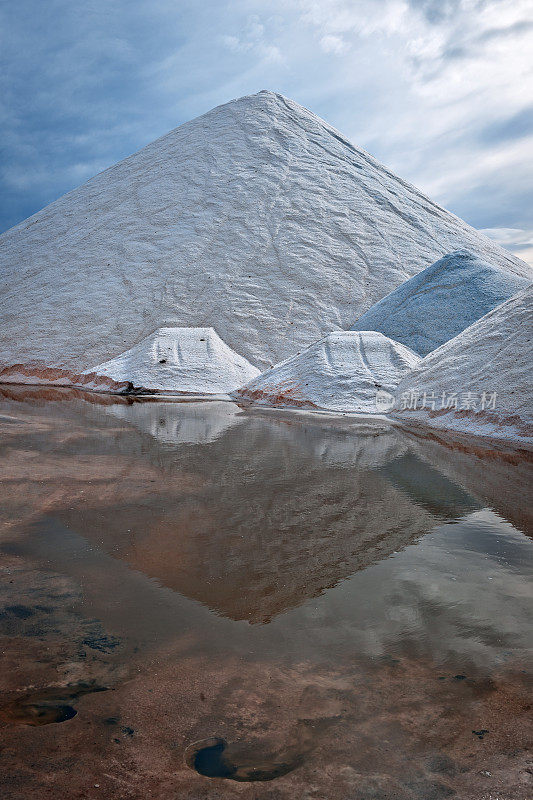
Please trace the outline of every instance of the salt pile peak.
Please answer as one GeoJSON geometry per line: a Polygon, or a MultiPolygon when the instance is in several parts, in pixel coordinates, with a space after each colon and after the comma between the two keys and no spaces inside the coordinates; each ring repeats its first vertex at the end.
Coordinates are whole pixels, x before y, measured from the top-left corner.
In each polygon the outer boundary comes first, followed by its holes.
{"type": "Polygon", "coordinates": [[[358,316],[391,290],[447,252],[467,247],[501,270],[519,275],[529,274],[529,267],[407,184],[312,113],[283,96],[266,91],[227,103],[171,132],[72,191],[0,237],[0,303],[4,312],[0,332],[0,367],[16,364],[64,368],[77,374],[111,359],[162,326],[215,327],[224,342],[263,369],[305,348],[332,330],[349,327],[358,316]]]}
{"type": "Polygon", "coordinates": [[[421,360],[413,351],[378,332],[370,331],[359,332],[334,331],[302,352],[268,370],[234,393],[234,397],[253,401],[262,405],[347,412],[377,413],[376,396],[378,391],[392,393],[403,375],[414,367],[421,360]]]}
{"type": "Polygon", "coordinates": [[[117,382],[128,380],[136,387],[158,392],[194,393],[203,395],[226,394],[258,375],[260,371],[225,344],[213,328],[184,328],[162,327],[125,352],[107,362],[94,367],[90,372],[100,376],[106,376],[117,382]]]}
{"type": "Polygon", "coordinates": [[[462,250],[448,254],[407,281],[377,303],[358,319],[351,330],[376,330],[395,340],[404,344],[423,356],[434,350],[457,335],[487,313],[526,287],[529,282],[527,278],[502,271],[470,251],[462,250]]]}
{"type": "Polygon", "coordinates": [[[422,424],[435,428],[485,435],[533,445],[533,392],[531,382],[531,366],[533,362],[532,314],[533,300],[533,284],[490,312],[456,337],[425,357],[400,383],[397,389],[394,416],[409,423],[422,424]]]}

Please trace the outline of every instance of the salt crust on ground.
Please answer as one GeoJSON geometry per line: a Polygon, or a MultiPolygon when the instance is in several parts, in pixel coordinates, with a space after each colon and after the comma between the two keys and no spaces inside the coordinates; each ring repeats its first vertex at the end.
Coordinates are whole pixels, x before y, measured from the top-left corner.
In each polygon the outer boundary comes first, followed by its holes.
{"type": "Polygon", "coordinates": [[[528,446],[533,445],[533,397],[531,374],[533,360],[532,327],[533,285],[492,311],[460,334],[424,358],[400,383],[396,391],[396,404],[392,416],[408,423],[422,424],[438,429],[470,433],[515,441],[528,446]],[[440,409],[443,391],[448,399],[451,393],[457,393],[458,408],[440,409]],[[485,409],[481,409],[483,391],[488,395],[485,409]],[[496,393],[494,408],[490,408],[490,394],[496,393]],[[406,403],[411,406],[418,397],[417,408],[402,408],[406,403]],[[435,410],[427,401],[435,396],[435,410]],[[421,409],[425,392],[427,407],[421,409]]]}
{"type": "Polygon", "coordinates": [[[404,283],[370,309],[352,326],[351,330],[376,330],[395,340],[404,344],[423,357],[454,337],[496,307],[526,287],[529,280],[500,270],[470,251],[460,250],[447,255],[404,283]]]}
{"type": "Polygon", "coordinates": [[[338,331],[330,334],[300,353],[269,369],[233,394],[235,398],[248,399],[260,404],[281,407],[315,408],[336,411],[377,413],[376,394],[378,390],[393,392],[402,376],[421,360],[413,351],[377,332],[371,331],[358,332],[338,331]]]}
{"type": "Polygon", "coordinates": [[[397,286],[450,251],[468,247],[499,269],[519,275],[530,275],[530,267],[439,206],[345,139],[338,131],[296,103],[272,92],[262,92],[227,103],[181,126],[77,188],[0,237],[0,302],[3,311],[0,332],[0,367],[35,364],[45,367],[60,367],[77,374],[116,357],[160,327],[214,327],[225,343],[262,369],[295,354],[333,330],[348,328],[362,313],[397,286]]]}

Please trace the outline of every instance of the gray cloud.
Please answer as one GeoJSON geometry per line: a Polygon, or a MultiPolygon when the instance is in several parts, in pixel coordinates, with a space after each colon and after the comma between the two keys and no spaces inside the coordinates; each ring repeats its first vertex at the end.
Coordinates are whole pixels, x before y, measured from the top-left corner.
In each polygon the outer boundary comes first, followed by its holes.
{"type": "Polygon", "coordinates": [[[456,195],[451,194],[451,204],[456,213],[469,221],[474,226],[480,228],[518,227],[519,228],[531,226],[531,219],[529,211],[533,206],[533,188],[519,188],[488,180],[456,195]]]}
{"type": "MultiPolygon", "coordinates": [[[[433,24],[440,24],[455,16],[464,5],[464,0],[408,0],[409,4],[415,9],[421,11],[429,22],[433,24]]],[[[483,4],[478,2],[476,5],[478,6],[483,4]]]]}
{"type": "Polygon", "coordinates": [[[518,37],[527,32],[533,30],[533,22],[526,20],[522,20],[506,27],[491,28],[476,34],[471,34],[466,36],[460,44],[453,40],[445,46],[440,54],[440,58],[445,61],[450,60],[466,59],[476,55],[479,50],[488,43],[501,39],[518,37]]]}
{"type": "Polygon", "coordinates": [[[504,38],[509,38],[524,33],[533,29],[533,21],[525,19],[518,21],[511,25],[503,27],[498,27],[490,28],[479,35],[476,41],[481,42],[486,42],[504,38]]]}
{"type": "Polygon", "coordinates": [[[533,106],[530,106],[503,120],[497,120],[480,129],[478,136],[481,143],[486,144],[490,144],[522,138],[533,134],[533,106]]]}

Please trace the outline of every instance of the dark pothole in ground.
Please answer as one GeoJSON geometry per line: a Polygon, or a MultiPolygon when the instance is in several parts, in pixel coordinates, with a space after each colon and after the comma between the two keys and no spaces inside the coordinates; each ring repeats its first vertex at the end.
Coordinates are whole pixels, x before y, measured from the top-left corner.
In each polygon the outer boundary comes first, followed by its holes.
{"type": "Polygon", "coordinates": [[[65,722],[76,716],[77,712],[72,704],[85,694],[104,691],[108,688],[93,684],[82,683],[63,687],[50,687],[21,696],[0,710],[0,720],[12,724],[21,724],[33,726],[39,726],[48,724],[65,722]]]}
{"type": "Polygon", "coordinates": [[[205,777],[216,778],[224,778],[242,782],[269,781],[287,774],[302,764],[303,759],[301,755],[293,756],[283,761],[275,757],[263,756],[254,748],[248,750],[242,746],[228,744],[223,738],[213,737],[191,744],[187,749],[185,755],[186,762],[189,767],[205,777]]]}

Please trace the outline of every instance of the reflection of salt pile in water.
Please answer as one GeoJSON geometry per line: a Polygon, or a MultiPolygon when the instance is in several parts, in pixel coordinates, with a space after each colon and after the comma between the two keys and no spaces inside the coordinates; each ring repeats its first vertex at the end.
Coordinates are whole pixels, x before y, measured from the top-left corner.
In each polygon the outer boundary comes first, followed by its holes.
{"type": "Polygon", "coordinates": [[[362,331],[379,331],[424,356],[457,335],[474,322],[527,286],[528,280],[495,267],[468,251],[457,251],[445,256],[401,285],[373,306],[358,319],[351,329],[362,331]]]}
{"type": "MultiPolygon", "coordinates": [[[[423,507],[402,488],[397,488],[380,468],[397,457],[403,446],[389,429],[382,445],[376,441],[381,435],[367,431],[357,435],[358,449],[343,461],[338,451],[336,464],[325,463],[320,454],[330,451],[328,429],[305,420],[305,432],[297,419],[291,425],[260,415],[242,415],[242,425],[229,428],[215,440],[200,447],[164,447],[148,436],[142,444],[143,458],[151,458],[163,471],[157,485],[165,501],[139,504],[133,495],[130,510],[123,501],[102,527],[100,510],[88,508],[76,516],[76,529],[93,543],[170,588],[204,604],[223,615],[256,623],[265,621],[316,596],[348,576],[404,548],[451,514],[447,507],[442,511],[423,507]]],[[[68,526],[74,523],[73,510],[60,510],[60,519],[68,526]]],[[[175,414],[189,416],[188,403],[174,404],[175,414]]],[[[131,439],[136,450],[139,433],[132,428],[131,439]]]]}
{"type": "Polygon", "coordinates": [[[189,444],[203,444],[213,442],[228,430],[242,421],[242,411],[233,403],[213,401],[209,402],[170,403],[135,402],[128,405],[113,405],[106,408],[107,412],[131,424],[144,433],[148,433],[163,443],[172,445],[189,444]]]}
{"type": "Polygon", "coordinates": [[[502,269],[521,275],[529,271],[524,263],[440,207],[345,139],[339,132],[295,102],[269,91],[231,101],[180,127],[88,181],[0,237],[0,303],[4,311],[0,333],[0,366],[31,363],[65,368],[77,374],[114,357],[162,326],[215,326],[223,342],[263,369],[296,353],[332,330],[349,326],[364,310],[446,252],[467,247],[502,269]]]}
{"type": "MultiPolygon", "coordinates": [[[[341,429],[332,425],[333,418],[328,416],[321,436],[316,430],[319,418],[315,416],[308,423],[302,416],[293,430],[294,438],[302,448],[307,449],[321,462],[328,465],[348,467],[350,464],[361,469],[373,469],[387,463],[403,454],[407,446],[396,430],[385,421],[378,428],[377,421],[368,419],[368,424],[363,424],[360,420],[341,429]]],[[[270,420],[273,425],[275,420],[270,420]]]]}
{"type": "MultiPolygon", "coordinates": [[[[407,441],[398,432],[398,428],[393,422],[382,417],[373,416],[329,415],[311,415],[306,412],[296,417],[290,415],[290,441],[324,465],[347,468],[351,466],[360,469],[371,469],[378,468],[403,455],[408,445],[407,441]]],[[[267,420],[272,429],[278,429],[280,441],[286,440],[289,417],[271,412],[269,408],[248,407],[245,412],[245,418],[252,413],[267,420]]]]}
{"type": "Polygon", "coordinates": [[[389,461],[381,467],[380,472],[398,489],[406,494],[420,506],[425,508],[433,513],[440,519],[453,519],[480,508],[480,503],[474,499],[467,493],[453,480],[453,476],[445,476],[436,464],[434,468],[419,458],[417,452],[413,453],[410,442],[403,436],[402,441],[406,452],[395,459],[389,461]]]}
{"type": "Polygon", "coordinates": [[[381,390],[392,393],[403,375],[418,363],[419,357],[408,348],[376,332],[370,331],[357,332],[345,331],[336,331],[310,346],[303,352],[284,361],[260,375],[234,393],[234,397],[244,398],[265,405],[323,409],[333,411],[343,411],[376,413],[376,391],[381,390]]]}
{"type": "Polygon", "coordinates": [[[531,329],[531,310],[533,298],[533,285],[489,313],[457,336],[424,358],[401,382],[397,389],[394,417],[409,423],[422,423],[438,429],[446,429],[513,440],[526,444],[533,444],[533,391],[531,383],[533,352],[531,329]]]}
{"type": "Polygon", "coordinates": [[[528,453],[521,454],[516,448],[508,449],[503,448],[496,449],[492,446],[482,447],[477,440],[469,446],[463,441],[459,448],[452,443],[411,432],[405,432],[403,438],[416,457],[437,469],[451,481],[461,486],[482,506],[488,506],[528,536],[533,537],[533,509],[530,501],[531,487],[533,483],[533,465],[528,453]]]}
{"type": "Polygon", "coordinates": [[[90,370],[98,375],[107,376],[115,381],[131,381],[135,386],[155,391],[166,391],[179,393],[224,394],[233,390],[259,374],[259,370],[228,347],[212,328],[176,328],[166,327],[159,329],[130,349],[111,360],[90,370]]]}

